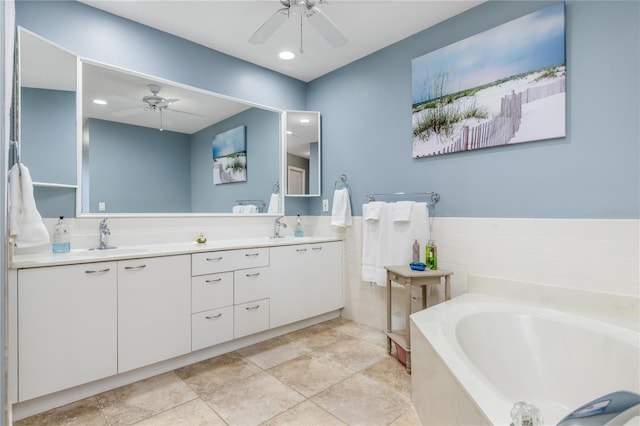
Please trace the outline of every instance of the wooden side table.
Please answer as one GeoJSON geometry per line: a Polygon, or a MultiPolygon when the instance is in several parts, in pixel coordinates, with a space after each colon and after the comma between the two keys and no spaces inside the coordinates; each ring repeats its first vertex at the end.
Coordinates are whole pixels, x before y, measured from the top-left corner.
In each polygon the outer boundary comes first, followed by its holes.
{"type": "Polygon", "coordinates": [[[413,270],[407,265],[398,265],[394,266],[385,266],[387,273],[387,345],[388,353],[391,354],[391,342],[393,341],[405,350],[406,354],[406,369],[411,374],[411,351],[409,327],[410,325],[412,286],[420,286],[422,293],[422,309],[427,308],[427,286],[441,284],[443,277],[445,288],[445,300],[451,299],[451,284],[450,277],[453,273],[442,269],[419,271],[413,270]],[[406,291],[406,302],[405,312],[406,318],[406,330],[392,330],[392,281],[405,287],[406,291]]]}

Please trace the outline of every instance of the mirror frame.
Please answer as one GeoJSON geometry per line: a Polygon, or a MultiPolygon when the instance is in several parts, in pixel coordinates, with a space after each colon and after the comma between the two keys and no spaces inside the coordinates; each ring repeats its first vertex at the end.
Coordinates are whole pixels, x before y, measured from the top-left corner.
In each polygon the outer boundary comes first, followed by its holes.
{"type": "MultiPolygon", "coordinates": [[[[279,197],[280,201],[279,212],[275,213],[240,214],[207,212],[185,213],[104,213],[93,213],[83,212],[82,200],[84,188],[82,171],[83,119],[82,66],[85,62],[90,65],[102,67],[142,78],[156,81],[162,85],[174,86],[186,90],[191,90],[200,94],[216,97],[254,107],[279,113],[281,124],[280,139],[278,146],[282,152],[285,138],[283,131],[282,116],[286,112],[280,109],[240,99],[159,77],[82,57],[76,55],[78,64],[77,73],[77,124],[77,156],[76,163],[77,167],[78,187],[76,193],[76,218],[115,217],[243,217],[260,217],[283,216],[285,211],[285,203],[284,196],[279,197]]],[[[278,169],[283,170],[285,164],[281,161],[278,169]]],[[[283,194],[283,185],[280,183],[280,194],[283,194]]],[[[268,203],[269,199],[264,201],[268,203]]]]}
{"type": "MultiPolygon", "coordinates": [[[[321,153],[321,113],[317,111],[287,110],[282,113],[281,124],[282,122],[282,146],[281,150],[282,154],[282,174],[281,181],[283,184],[281,187],[284,192],[285,197],[298,197],[302,198],[321,197],[322,193],[321,153]],[[307,188],[307,193],[303,194],[290,194],[288,190],[289,185],[288,172],[289,165],[288,162],[288,140],[291,135],[289,135],[288,114],[317,115],[317,131],[316,136],[317,144],[317,170],[313,177],[317,182],[317,192],[311,192],[311,188],[307,188]]],[[[309,166],[309,182],[313,176],[311,174],[312,168],[309,166]]]]}

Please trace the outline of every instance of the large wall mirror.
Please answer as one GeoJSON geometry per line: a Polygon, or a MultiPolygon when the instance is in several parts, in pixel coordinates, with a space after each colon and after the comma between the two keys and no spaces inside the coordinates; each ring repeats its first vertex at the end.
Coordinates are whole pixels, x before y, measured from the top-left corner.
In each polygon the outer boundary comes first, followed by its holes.
{"type": "Polygon", "coordinates": [[[312,111],[287,111],[283,113],[285,126],[284,150],[285,158],[284,177],[287,196],[319,196],[321,191],[320,184],[321,159],[320,142],[321,137],[320,122],[320,113],[312,111]]]}
{"type": "Polygon", "coordinates": [[[282,213],[282,197],[271,196],[279,191],[280,159],[280,111],[257,106],[157,78],[82,60],[82,179],[81,214],[136,213],[282,213]]]}

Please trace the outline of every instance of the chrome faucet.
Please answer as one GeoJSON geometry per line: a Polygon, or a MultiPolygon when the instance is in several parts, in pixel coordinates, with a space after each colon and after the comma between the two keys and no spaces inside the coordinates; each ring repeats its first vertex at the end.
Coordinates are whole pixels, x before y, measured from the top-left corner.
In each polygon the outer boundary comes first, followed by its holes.
{"type": "Polygon", "coordinates": [[[100,223],[99,226],[100,236],[99,245],[98,249],[102,250],[111,248],[107,246],[107,239],[108,235],[111,235],[111,232],[108,226],[107,222],[107,218],[103,218],[100,223]]]}
{"type": "Polygon", "coordinates": [[[275,219],[274,228],[274,234],[272,238],[281,238],[285,237],[280,234],[280,229],[283,228],[287,228],[287,224],[283,222],[281,222],[282,217],[278,217],[275,219]]]}

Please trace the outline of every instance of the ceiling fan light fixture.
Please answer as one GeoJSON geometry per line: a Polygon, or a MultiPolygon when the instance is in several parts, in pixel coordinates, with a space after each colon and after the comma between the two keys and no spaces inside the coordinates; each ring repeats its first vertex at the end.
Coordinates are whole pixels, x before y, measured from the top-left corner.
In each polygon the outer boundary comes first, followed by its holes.
{"type": "Polygon", "coordinates": [[[283,51],[279,52],[278,57],[283,60],[290,60],[295,58],[295,54],[293,52],[284,50],[286,51],[283,51]]]}

